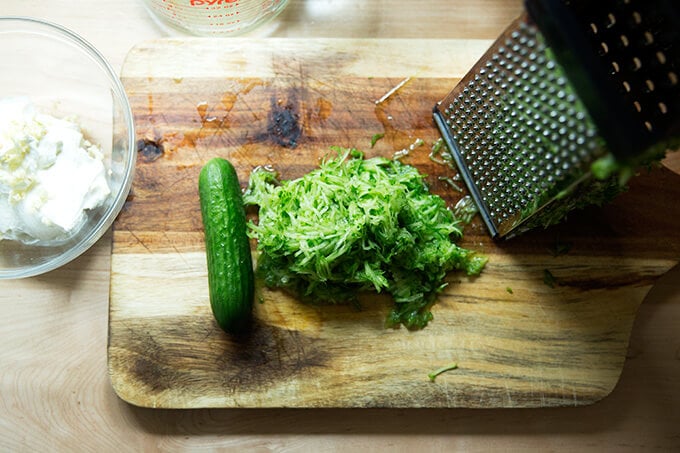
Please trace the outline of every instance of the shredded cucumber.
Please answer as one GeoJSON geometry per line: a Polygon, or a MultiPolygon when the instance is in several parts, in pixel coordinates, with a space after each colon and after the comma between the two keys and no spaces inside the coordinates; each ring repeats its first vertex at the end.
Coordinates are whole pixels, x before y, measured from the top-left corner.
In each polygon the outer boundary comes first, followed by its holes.
{"type": "Polygon", "coordinates": [[[252,171],[244,198],[244,204],[259,206],[258,220],[249,223],[249,236],[257,239],[259,254],[257,271],[267,286],[287,288],[299,294],[304,300],[328,303],[356,302],[356,296],[362,291],[387,292],[393,296],[394,306],[386,321],[388,327],[405,326],[410,329],[424,328],[433,317],[430,309],[440,291],[446,286],[445,279],[448,272],[455,269],[471,275],[480,274],[488,258],[456,245],[462,234],[462,222],[457,219],[441,197],[430,193],[424,178],[414,167],[396,160],[377,157],[364,159],[363,154],[355,149],[332,148],[336,153],[322,162],[318,168],[295,180],[280,180],[274,170],[262,168],[252,171]]]}

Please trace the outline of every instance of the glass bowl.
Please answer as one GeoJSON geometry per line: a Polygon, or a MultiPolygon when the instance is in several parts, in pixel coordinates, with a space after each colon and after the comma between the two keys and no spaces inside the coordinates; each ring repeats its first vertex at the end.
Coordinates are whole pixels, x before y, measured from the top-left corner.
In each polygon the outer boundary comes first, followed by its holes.
{"type": "Polygon", "coordinates": [[[96,243],[112,224],[122,208],[130,190],[136,158],[133,117],[124,89],[116,73],[99,52],[81,37],[61,26],[33,18],[19,17],[0,17],[0,99],[20,97],[29,98],[37,111],[54,117],[71,119],[79,125],[86,139],[100,147],[110,193],[99,206],[84,211],[85,219],[77,228],[57,240],[41,241],[30,243],[0,237],[0,279],[22,278],[46,273],[75,259],[96,243]]]}

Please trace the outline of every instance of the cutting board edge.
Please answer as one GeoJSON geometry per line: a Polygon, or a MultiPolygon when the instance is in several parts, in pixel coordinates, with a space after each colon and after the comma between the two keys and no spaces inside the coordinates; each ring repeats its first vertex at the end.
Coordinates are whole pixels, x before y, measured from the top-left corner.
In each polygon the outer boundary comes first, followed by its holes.
{"type": "Polygon", "coordinates": [[[137,407],[147,409],[193,410],[210,409],[249,409],[253,410],[274,409],[376,409],[403,410],[434,409],[438,410],[457,409],[525,409],[561,408],[574,407],[585,407],[600,403],[611,395],[619,384],[621,373],[617,379],[610,388],[605,389],[600,393],[594,394],[589,398],[582,398],[576,401],[565,398],[558,401],[525,403],[520,405],[509,403],[489,405],[483,404],[472,404],[410,405],[396,404],[392,405],[378,404],[367,404],[363,405],[351,404],[311,404],[307,403],[275,404],[265,404],[244,406],[239,404],[227,404],[217,401],[213,404],[194,404],[190,400],[183,404],[169,404],[162,398],[157,398],[157,403],[150,399],[139,398],[140,393],[126,392],[123,388],[131,383],[116,380],[111,377],[115,371],[109,368],[110,382],[115,395],[125,403],[137,407]]]}
{"type": "MultiPolygon", "coordinates": [[[[112,362],[111,343],[107,347],[107,367],[110,380],[114,392],[122,401],[137,407],[155,409],[236,409],[240,408],[259,409],[285,409],[289,408],[304,409],[421,409],[504,409],[523,408],[528,409],[566,407],[582,407],[599,403],[611,395],[619,385],[627,358],[625,354],[621,354],[616,377],[608,381],[608,385],[599,391],[591,392],[586,398],[574,399],[562,398],[557,401],[525,403],[520,405],[512,403],[496,404],[461,404],[419,405],[351,404],[313,404],[305,403],[301,404],[293,402],[289,404],[268,404],[252,405],[228,404],[229,397],[225,396],[223,400],[214,404],[194,404],[190,400],[183,404],[168,404],[165,398],[159,398],[143,399],[143,392],[135,392],[128,389],[144,387],[145,383],[140,380],[130,379],[129,374],[117,368],[112,362]]],[[[643,286],[644,292],[635,306],[635,312],[632,316],[630,325],[626,333],[625,349],[629,348],[632,330],[641,305],[655,284],[643,286]]],[[[672,266],[657,278],[659,278],[674,267],[672,266]]],[[[679,266],[680,262],[676,262],[675,266],[679,266]]]]}

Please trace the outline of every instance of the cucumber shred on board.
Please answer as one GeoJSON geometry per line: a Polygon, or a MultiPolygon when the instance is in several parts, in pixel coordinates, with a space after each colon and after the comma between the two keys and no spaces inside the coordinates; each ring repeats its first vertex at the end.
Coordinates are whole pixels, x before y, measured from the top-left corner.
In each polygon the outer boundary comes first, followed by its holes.
{"type": "Polygon", "coordinates": [[[387,292],[393,296],[394,306],[386,320],[386,327],[397,327],[403,325],[412,330],[424,328],[433,317],[430,310],[439,292],[446,286],[445,277],[450,270],[460,270],[473,277],[481,272],[487,260],[484,256],[458,246],[455,242],[462,237],[462,224],[439,196],[430,193],[424,178],[414,167],[393,159],[378,157],[366,159],[359,150],[332,148],[337,154],[323,160],[320,167],[295,180],[279,180],[274,170],[259,168],[252,172],[243,199],[245,204],[259,207],[258,220],[249,222],[249,236],[257,239],[259,255],[257,271],[267,286],[285,288],[294,292],[306,301],[324,303],[356,302],[357,295],[363,291],[387,292]]]}

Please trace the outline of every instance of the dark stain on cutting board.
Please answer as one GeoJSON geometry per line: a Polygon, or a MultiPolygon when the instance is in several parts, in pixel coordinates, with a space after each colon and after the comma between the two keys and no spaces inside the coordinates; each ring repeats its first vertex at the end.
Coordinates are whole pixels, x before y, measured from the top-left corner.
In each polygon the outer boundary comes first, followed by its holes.
{"type": "Polygon", "coordinates": [[[306,336],[303,332],[272,326],[257,320],[249,333],[239,337],[231,336],[223,332],[208,318],[188,316],[156,319],[152,334],[144,325],[133,322],[126,323],[125,338],[112,337],[111,341],[124,345],[128,359],[117,365],[127,369],[128,374],[146,388],[150,394],[160,393],[175,386],[190,386],[197,373],[206,377],[200,384],[210,388],[218,388],[227,394],[238,391],[250,391],[267,387],[301,373],[313,373],[315,368],[324,366],[327,357],[320,340],[306,336]],[[194,342],[192,348],[186,348],[184,344],[171,340],[178,337],[196,338],[204,340],[194,342]]]}
{"type": "Polygon", "coordinates": [[[300,117],[299,112],[299,105],[295,91],[292,91],[288,98],[282,99],[276,96],[271,96],[271,108],[268,116],[267,135],[274,143],[289,148],[296,148],[301,134],[301,128],[299,122],[300,117]]]}

